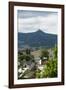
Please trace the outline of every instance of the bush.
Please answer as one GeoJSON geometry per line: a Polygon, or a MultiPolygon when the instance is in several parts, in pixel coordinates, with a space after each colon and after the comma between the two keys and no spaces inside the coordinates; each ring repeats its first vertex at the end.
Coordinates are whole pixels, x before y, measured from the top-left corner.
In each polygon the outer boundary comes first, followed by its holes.
{"type": "Polygon", "coordinates": [[[42,71],[42,78],[45,77],[57,77],[57,60],[49,60],[49,61],[46,65],[46,66],[42,71]]]}
{"type": "Polygon", "coordinates": [[[41,77],[40,72],[42,72],[38,69],[37,71],[36,69],[36,78],[40,78],[41,77]]]}

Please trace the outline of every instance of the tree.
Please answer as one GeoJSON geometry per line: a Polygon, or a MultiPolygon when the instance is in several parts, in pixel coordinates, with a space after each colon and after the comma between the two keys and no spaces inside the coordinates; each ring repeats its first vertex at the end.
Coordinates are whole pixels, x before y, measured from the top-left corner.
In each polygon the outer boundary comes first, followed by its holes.
{"type": "Polygon", "coordinates": [[[49,54],[47,50],[42,50],[41,53],[40,57],[43,61],[45,56],[46,57],[48,61],[49,55],[49,54]]]}
{"type": "Polygon", "coordinates": [[[38,69],[36,71],[36,78],[40,78],[41,76],[40,72],[42,71],[38,69]]]}
{"type": "Polygon", "coordinates": [[[27,48],[26,50],[26,54],[30,54],[30,49],[27,48]]]}
{"type": "Polygon", "coordinates": [[[49,60],[47,64],[45,65],[43,70],[42,71],[42,76],[41,74],[42,79],[44,77],[57,77],[57,60],[56,59],[54,60],[49,60]]]}
{"type": "Polygon", "coordinates": [[[56,60],[58,56],[57,57],[58,49],[56,45],[54,49],[53,47],[54,57],[56,60]]]}
{"type": "Polygon", "coordinates": [[[47,64],[45,65],[44,66],[43,70],[40,72],[42,72],[41,76],[42,78],[45,77],[57,77],[57,47],[54,47],[53,50],[54,54],[54,58],[52,60],[48,60],[47,64]]]}
{"type": "Polygon", "coordinates": [[[18,55],[23,55],[23,52],[22,51],[18,51],[18,55]]]}
{"type": "MultiPolygon", "coordinates": [[[[31,62],[31,64],[35,62],[34,57],[33,55],[31,55],[30,50],[28,49],[25,50],[25,53],[22,52],[22,51],[20,51],[18,52],[18,78],[23,78],[24,75],[25,75],[25,72],[22,71],[22,70],[24,70],[25,64],[29,64],[29,62],[31,62]],[[21,69],[22,72],[19,72],[19,69],[21,69]],[[22,75],[22,74],[24,74],[22,75]],[[21,76],[20,75],[21,75],[21,76]]],[[[35,66],[32,68],[35,69],[35,66]]],[[[33,74],[35,73],[33,72],[33,74]]],[[[27,70],[26,70],[27,73],[27,70]]],[[[31,74],[28,74],[31,75],[31,74]]],[[[26,74],[26,75],[28,75],[26,74]]],[[[29,71],[29,70],[28,70],[29,71]]],[[[34,75],[33,75],[34,76],[34,75]]],[[[30,77],[30,76],[29,76],[30,77]]]]}

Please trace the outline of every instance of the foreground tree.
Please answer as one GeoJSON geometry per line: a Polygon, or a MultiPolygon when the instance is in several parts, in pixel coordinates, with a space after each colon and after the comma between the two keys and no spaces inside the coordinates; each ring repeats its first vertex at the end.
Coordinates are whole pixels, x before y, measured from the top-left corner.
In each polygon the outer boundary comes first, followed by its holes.
{"type": "Polygon", "coordinates": [[[47,64],[45,65],[43,70],[41,71],[42,73],[41,74],[41,78],[48,77],[57,77],[57,60],[56,59],[54,60],[49,60],[47,64]]]}
{"type": "Polygon", "coordinates": [[[41,71],[41,75],[42,79],[44,77],[57,77],[57,47],[56,47],[54,48],[53,49],[53,53],[54,51],[53,56],[54,54],[54,59],[50,60],[49,59],[46,65],[45,64],[43,70],[41,71]]]}

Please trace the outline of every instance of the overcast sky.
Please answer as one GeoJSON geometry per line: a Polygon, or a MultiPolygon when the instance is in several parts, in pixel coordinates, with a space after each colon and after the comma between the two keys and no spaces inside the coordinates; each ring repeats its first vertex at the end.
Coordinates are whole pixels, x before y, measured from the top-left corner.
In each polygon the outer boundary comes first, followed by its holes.
{"type": "Polygon", "coordinates": [[[50,12],[46,11],[48,12],[44,11],[31,11],[23,10],[19,10],[17,11],[18,25],[18,32],[28,33],[29,32],[34,32],[38,30],[39,29],[40,29],[44,32],[53,34],[57,34],[58,32],[57,33],[58,29],[58,13],[56,12],[50,12]]]}

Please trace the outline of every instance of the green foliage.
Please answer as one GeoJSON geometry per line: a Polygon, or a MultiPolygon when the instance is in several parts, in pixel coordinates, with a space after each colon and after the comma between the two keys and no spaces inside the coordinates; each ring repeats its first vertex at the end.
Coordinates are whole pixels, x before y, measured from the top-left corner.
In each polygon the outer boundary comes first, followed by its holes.
{"type": "Polygon", "coordinates": [[[30,49],[26,49],[26,54],[30,54],[30,49]]]}
{"type": "MultiPolygon", "coordinates": [[[[18,71],[21,67],[22,71],[25,67],[25,63],[29,62],[27,61],[36,62],[34,60],[34,56],[30,54],[30,50],[28,49],[26,49],[25,52],[21,51],[18,52],[18,71]]],[[[19,79],[24,78],[24,75],[26,74],[20,75],[22,74],[22,72],[18,72],[18,77],[19,79]],[[20,76],[21,75],[21,78],[20,76]]],[[[26,70],[26,72],[27,72],[27,71],[26,70]]],[[[27,75],[28,75],[28,74],[27,73],[27,75]]]]}
{"type": "Polygon", "coordinates": [[[40,74],[41,71],[39,69],[37,70],[36,71],[36,78],[40,78],[41,75],[40,74]]]}
{"type": "Polygon", "coordinates": [[[47,64],[45,65],[43,70],[42,71],[42,76],[41,74],[42,79],[44,77],[57,77],[57,60],[56,59],[54,60],[49,60],[47,64]]]}
{"type": "Polygon", "coordinates": [[[57,49],[56,45],[53,49],[53,53],[54,51],[53,56],[55,57],[51,60],[48,60],[48,63],[45,65],[44,66],[43,70],[40,72],[42,72],[41,75],[42,79],[44,77],[57,77],[57,64],[58,66],[57,61],[57,49]]]}
{"type": "Polygon", "coordinates": [[[23,70],[25,66],[24,65],[25,61],[27,64],[28,60],[30,63],[30,61],[35,64],[34,65],[31,69],[32,70],[26,70],[24,73],[22,72],[19,73],[18,71],[18,78],[21,78],[21,79],[26,77],[31,78],[50,78],[57,77],[57,71],[58,73],[57,68],[57,64],[58,66],[57,61],[58,63],[57,58],[58,58],[57,55],[58,50],[56,46],[55,47],[51,49],[53,53],[52,52],[53,58],[49,58],[49,53],[47,49],[44,50],[44,48],[41,52],[41,55],[40,56],[41,60],[44,60],[44,57],[47,57],[47,63],[44,63],[43,68],[42,70],[38,69],[37,64],[35,61],[33,54],[32,56],[30,51],[31,50],[27,49],[23,52],[22,51],[18,52],[18,61],[19,65],[18,63],[18,69],[21,68],[23,70]],[[24,74],[20,77],[19,76],[23,73],[24,74]]]}
{"type": "Polygon", "coordinates": [[[25,54],[25,58],[23,58],[27,61],[32,60],[34,60],[34,57],[33,56],[29,54],[25,54]]]}
{"type": "Polygon", "coordinates": [[[58,59],[57,58],[58,49],[56,45],[54,49],[53,47],[54,54],[54,58],[58,59]]]}
{"type": "Polygon", "coordinates": [[[19,50],[18,55],[23,55],[23,53],[24,52],[20,51],[19,50]]]}
{"type": "Polygon", "coordinates": [[[49,58],[49,54],[47,50],[42,50],[41,53],[40,59],[41,58],[43,61],[44,57],[47,57],[47,60],[49,58]]]}
{"type": "Polygon", "coordinates": [[[26,49],[26,53],[20,52],[18,54],[18,61],[21,63],[24,59],[26,61],[33,60],[34,62],[34,56],[30,54],[30,50],[26,49]]]}

